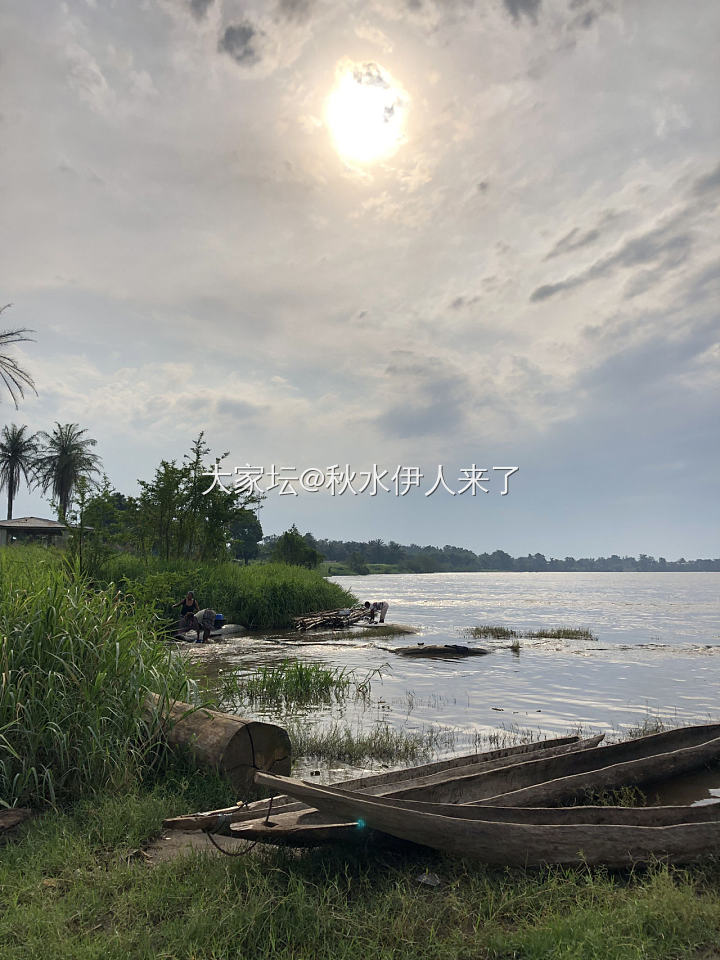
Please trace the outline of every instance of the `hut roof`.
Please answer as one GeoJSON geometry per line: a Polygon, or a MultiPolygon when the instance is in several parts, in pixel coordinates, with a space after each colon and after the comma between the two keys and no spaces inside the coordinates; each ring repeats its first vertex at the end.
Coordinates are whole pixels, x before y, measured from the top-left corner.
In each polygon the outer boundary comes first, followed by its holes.
{"type": "Polygon", "coordinates": [[[34,517],[24,517],[20,518],[0,521],[0,529],[5,529],[11,531],[23,531],[61,534],[68,529],[66,525],[54,520],[34,517]]]}

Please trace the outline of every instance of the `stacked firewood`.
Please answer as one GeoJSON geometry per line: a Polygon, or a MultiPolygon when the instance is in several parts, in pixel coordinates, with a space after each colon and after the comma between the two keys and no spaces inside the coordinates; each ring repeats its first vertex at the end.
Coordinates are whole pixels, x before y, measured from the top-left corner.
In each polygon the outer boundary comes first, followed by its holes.
{"type": "Polygon", "coordinates": [[[296,631],[304,631],[321,628],[328,629],[340,629],[348,627],[369,616],[366,608],[348,608],[317,612],[300,616],[294,618],[296,631]]]}

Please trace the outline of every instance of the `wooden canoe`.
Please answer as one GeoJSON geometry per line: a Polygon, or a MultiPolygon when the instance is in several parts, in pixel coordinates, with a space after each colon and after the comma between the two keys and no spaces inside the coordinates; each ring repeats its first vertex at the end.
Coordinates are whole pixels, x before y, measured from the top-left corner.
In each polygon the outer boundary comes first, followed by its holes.
{"type": "MultiPolygon", "coordinates": [[[[682,728],[605,747],[594,747],[569,753],[559,751],[552,757],[519,758],[501,768],[489,769],[482,765],[458,768],[450,776],[430,775],[400,782],[386,796],[395,800],[411,800],[491,807],[538,807],[584,800],[590,795],[625,786],[647,786],[688,772],[720,758],[720,725],[682,728]]],[[[337,819],[333,824],[326,815],[311,815],[301,807],[282,806],[272,812],[272,829],[263,819],[244,833],[242,828],[233,829],[234,833],[275,842],[286,832],[292,842],[313,844],[354,836],[347,823],[337,819]]],[[[338,784],[339,790],[346,790],[348,785],[338,784]]]]}
{"type": "MultiPolygon", "coordinates": [[[[421,801],[403,801],[384,797],[383,803],[415,813],[433,813],[449,817],[490,822],[548,825],[577,824],[650,826],[666,826],[682,823],[720,821],[720,802],[699,806],[674,806],[629,808],[608,806],[589,806],[530,808],[426,803],[421,801]]],[[[314,846],[331,842],[355,843],[359,841],[388,842],[388,835],[371,829],[360,830],[356,821],[335,822],[326,814],[305,805],[300,812],[271,813],[268,818],[258,818],[231,826],[233,836],[242,839],[296,846],[314,846]]]]}
{"type": "MultiPolygon", "coordinates": [[[[456,776],[459,770],[475,769],[492,770],[515,763],[528,757],[550,757],[569,750],[580,750],[595,746],[602,740],[602,735],[581,741],[577,736],[569,736],[499,748],[488,751],[428,763],[424,765],[355,778],[343,782],[338,786],[381,795],[393,795],[394,791],[406,787],[420,777],[437,777],[440,781],[445,777],[456,776]]],[[[165,829],[198,830],[214,830],[232,823],[265,816],[269,807],[269,801],[263,800],[249,804],[171,818],[164,821],[165,829]]],[[[288,797],[273,798],[272,807],[274,813],[305,810],[306,806],[288,797]]]]}
{"type": "Polygon", "coordinates": [[[546,864],[585,864],[623,867],[658,859],[668,859],[677,863],[693,861],[707,855],[720,853],[720,822],[715,811],[707,811],[707,819],[663,825],[573,822],[533,823],[482,819],[484,809],[439,805],[443,812],[427,812],[433,805],[421,804],[425,809],[413,809],[407,802],[396,804],[386,799],[320,786],[257,772],[255,782],[290,794],[326,813],[355,823],[358,833],[370,828],[397,838],[465,857],[474,857],[488,863],[518,866],[538,866],[546,864]]]}
{"type": "Polygon", "coordinates": [[[608,790],[623,786],[643,786],[697,769],[720,757],[720,723],[682,728],[614,744],[542,759],[528,759],[499,770],[461,770],[453,777],[444,779],[442,783],[432,783],[432,778],[423,778],[393,794],[396,798],[458,803],[484,802],[506,806],[544,806],[585,799],[588,792],[608,790]]]}

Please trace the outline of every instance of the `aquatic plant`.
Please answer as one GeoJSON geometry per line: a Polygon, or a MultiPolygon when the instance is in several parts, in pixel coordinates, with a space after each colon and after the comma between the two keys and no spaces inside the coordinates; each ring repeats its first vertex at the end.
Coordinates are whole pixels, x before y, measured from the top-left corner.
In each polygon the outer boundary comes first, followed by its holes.
{"type": "Polygon", "coordinates": [[[524,634],[527,638],[541,639],[597,640],[597,638],[588,628],[566,627],[556,627],[554,628],[543,628],[539,630],[531,630],[524,634]]]}
{"type": "Polygon", "coordinates": [[[497,639],[509,639],[519,636],[514,630],[503,626],[495,625],[481,625],[464,629],[462,633],[467,636],[477,639],[489,637],[497,639]]]}
{"type": "Polygon", "coordinates": [[[382,722],[367,730],[353,729],[349,724],[336,722],[328,726],[312,726],[295,720],[286,726],[291,740],[293,757],[307,757],[320,761],[340,761],[356,766],[361,766],[373,761],[391,764],[403,764],[429,759],[438,753],[453,748],[455,741],[455,731],[449,728],[435,726],[416,731],[397,730],[382,722]]]}
{"type": "Polygon", "coordinates": [[[467,636],[478,639],[485,637],[490,637],[496,639],[512,639],[516,638],[543,639],[597,640],[597,638],[588,628],[568,627],[562,627],[542,628],[538,630],[517,630],[498,625],[481,625],[464,629],[462,633],[467,636]]]}

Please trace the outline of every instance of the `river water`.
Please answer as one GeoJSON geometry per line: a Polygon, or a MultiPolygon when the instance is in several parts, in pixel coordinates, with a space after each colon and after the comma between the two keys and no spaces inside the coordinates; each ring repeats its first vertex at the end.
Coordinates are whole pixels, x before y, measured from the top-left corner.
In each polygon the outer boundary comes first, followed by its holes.
{"type": "MultiPolygon", "coordinates": [[[[477,738],[499,730],[504,737],[561,735],[569,731],[602,732],[615,739],[656,718],[669,726],[720,719],[720,574],[710,573],[469,573],[332,578],[363,600],[386,600],[390,605],[387,621],[417,627],[417,636],[374,637],[372,628],[359,629],[354,637],[314,642],[306,636],[300,646],[289,632],[252,637],[196,650],[211,681],[217,673],[250,669],[291,657],[355,671],[358,677],[379,670],[371,682],[371,700],[318,705],[292,715],[308,724],[346,723],[358,731],[379,723],[416,732],[436,727],[445,732],[444,753],[468,752],[477,738]],[[468,640],[462,629],[483,624],[497,624],[522,632],[555,626],[589,628],[597,639],[582,641],[521,639],[519,652],[509,648],[507,640],[468,640]],[[417,643],[462,643],[489,648],[491,655],[464,659],[419,659],[396,656],[394,649],[417,643]]],[[[283,722],[276,709],[267,709],[259,714],[283,722]]]]}

